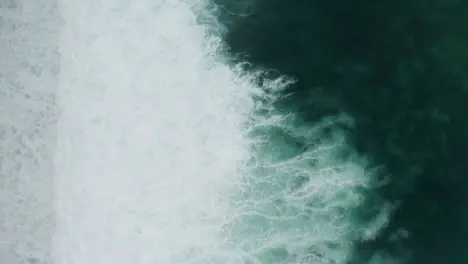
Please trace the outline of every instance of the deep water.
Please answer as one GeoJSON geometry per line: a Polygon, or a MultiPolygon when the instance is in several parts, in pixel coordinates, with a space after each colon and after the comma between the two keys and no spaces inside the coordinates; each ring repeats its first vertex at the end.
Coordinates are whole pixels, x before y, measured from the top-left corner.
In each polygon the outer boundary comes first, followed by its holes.
{"type": "MultiPolygon", "coordinates": [[[[419,264],[468,263],[468,193],[468,165],[465,154],[468,144],[468,48],[468,1],[456,0],[297,0],[293,1],[275,0],[251,0],[239,1],[217,0],[219,16],[226,27],[225,40],[232,54],[236,54],[239,60],[248,60],[250,67],[270,70],[272,74],[286,74],[298,81],[283,93],[291,95],[280,104],[308,121],[315,121],[329,114],[348,112],[357,122],[349,132],[353,135],[353,145],[360,153],[369,157],[375,166],[382,166],[381,176],[389,176],[391,181],[377,191],[388,201],[398,203],[400,208],[393,214],[389,224],[375,240],[361,244],[355,255],[355,263],[384,263],[375,256],[382,254],[404,259],[404,263],[419,264]]],[[[373,205],[372,197],[368,204],[373,205]]]]}

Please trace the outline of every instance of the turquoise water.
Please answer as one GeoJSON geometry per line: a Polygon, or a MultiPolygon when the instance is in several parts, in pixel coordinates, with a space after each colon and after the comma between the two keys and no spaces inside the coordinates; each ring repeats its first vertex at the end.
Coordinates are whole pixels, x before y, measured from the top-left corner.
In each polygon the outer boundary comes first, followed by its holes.
{"type": "Polygon", "coordinates": [[[346,112],[353,117],[355,126],[348,130],[349,142],[359,153],[369,158],[370,164],[381,167],[377,177],[387,176],[388,183],[377,190],[378,197],[370,197],[363,215],[374,215],[373,202],[381,198],[399,205],[386,227],[373,241],[361,244],[355,254],[355,263],[385,263],[387,256],[408,260],[403,263],[466,263],[467,241],[466,225],[463,221],[466,217],[466,164],[464,151],[468,145],[466,119],[467,106],[466,71],[466,17],[468,6],[464,1],[371,1],[323,0],[301,1],[246,1],[236,2],[219,0],[220,7],[219,16],[227,28],[225,39],[231,53],[250,63],[250,67],[279,72],[295,79],[296,83],[283,92],[290,96],[282,101],[282,105],[298,114],[304,120],[313,122],[331,114],[346,112]]]}

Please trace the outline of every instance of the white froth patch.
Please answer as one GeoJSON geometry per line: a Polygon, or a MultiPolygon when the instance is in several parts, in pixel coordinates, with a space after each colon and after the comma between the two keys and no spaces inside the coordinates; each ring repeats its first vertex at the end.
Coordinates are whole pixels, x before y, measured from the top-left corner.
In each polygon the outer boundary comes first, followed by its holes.
{"type": "Polygon", "coordinates": [[[54,137],[56,73],[58,68],[57,44],[58,40],[58,14],[53,1],[46,0],[40,1],[16,0],[18,1],[0,1],[0,174],[0,263],[14,264],[35,263],[40,264],[49,263],[50,248],[53,232],[53,175],[52,160],[54,144],[54,137]]]}
{"type": "Polygon", "coordinates": [[[238,163],[249,155],[241,129],[246,115],[252,107],[252,103],[247,97],[247,87],[236,84],[233,80],[235,76],[228,67],[216,61],[217,38],[206,35],[206,27],[196,24],[196,17],[190,6],[182,2],[146,1],[134,1],[123,4],[119,1],[63,1],[64,26],[61,44],[62,66],[59,90],[59,99],[63,112],[59,124],[57,154],[57,219],[56,260],[60,263],[164,263],[214,263],[222,243],[219,230],[230,212],[224,193],[237,176],[238,163]]]}

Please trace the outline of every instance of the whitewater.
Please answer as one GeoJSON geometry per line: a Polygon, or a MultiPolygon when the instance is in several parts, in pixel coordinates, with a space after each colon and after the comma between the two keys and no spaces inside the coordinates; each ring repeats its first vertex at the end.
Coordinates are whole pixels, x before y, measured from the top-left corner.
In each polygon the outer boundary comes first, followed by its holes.
{"type": "Polygon", "coordinates": [[[1,227],[4,234],[0,262],[18,263],[97,264],[242,264],[345,263],[351,255],[354,241],[371,239],[385,223],[391,208],[383,206],[382,213],[367,222],[359,222],[355,212],[377,183],[373,181],[365,159],[356,155],[346,143],[346,136],[338,130],[325,138],[322,132],[338,123],[353,124],[348,116],[330,117],[317,124],[310,124],[274,107],[275,100],[291,81],[286,77],[266,80],[262,72],[246,72],[241,65],[232,64],[222,42],[223,26],[217,23],[215,6],[203,1],[163,0],[134,0],[62,1],[57,5],[49,4],[59,15],[56,20],[44,22],[47,14],[31,22],[32,13],[47,10],[42,4],[25,4],[16,18],[31,26],[21,36],[30,39],[23,52],[12,53],[26,61],[34,61],[36,66],[49,74],[36,74],[22,64],[1,66],[19,73],[20,91],[13,85],[7,85],[1,101],[13,100],[18,103],[2,106],[2,136],[13,140],[1,142],[2,158],[6,160],[16,157],[16,162],[2,163],[2,177],[15,178],[15,189],[3,182],[2,193],[6,197],[23,197],[21,202],[2,198],[2,218],[10,220],[1,227]],[[53,47],[42,36],[52,28],[57,28],[56,48],[58,55],[45,61],[34,46],[53,47]],[[5,114],[14,108],[17,116],[5,114]]]}

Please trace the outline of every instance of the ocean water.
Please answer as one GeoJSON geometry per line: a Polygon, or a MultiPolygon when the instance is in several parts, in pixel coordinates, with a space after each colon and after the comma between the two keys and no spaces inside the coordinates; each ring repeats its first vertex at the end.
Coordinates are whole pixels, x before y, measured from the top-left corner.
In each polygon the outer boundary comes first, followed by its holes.
{"type": "Polygon", "coordinates": [[[215,6],[205,1],[102,0],[104,1],[15,2],[2,6],[2,51],[10,59],[2,61],[1,134],[2,211],[0,257],[1,263],[116,264],[139,263],[178,264],[317,264],[346,263],[351,258],[357,242],[372,240],[387,221],[394,206],[382,202],[374,215],[363,219],[359,214],[366,199],[382,183],[375,180],[376,170],[348,144],[347,134],[339,125],[353,126],[353,118],[345,113],[327,116],[316,122],[310,122],[281,106],[282,92],[295,81],[283,73],[273,78],[266,71],[247,69],[244,63],[231,61],[235,55],[228,52],[224,42],[225,26],[219,23],[215,6]]]}
{"type": "Polygon", "coordinates": [[[466,116],[468,95],[466,67],[468,60],[465,17],[468,12],[467,2],[463,1],[334,0],[289,1],[273,0],[244,0],[238,1],[214,0],[219,6],[218,17],[226,27],[225,42],[235,61],[247,61],[249,69],[263,69],[273,75],[286,74],[297,81],[281,92],[279,105],[309,123],[314,123],[328,116],[344,112],[353,117],[354,126],[347,129],[348,142],[354,150],[365,156],[370,164],[382,169],[372,177],[384,177],[386,183],[367,196],[364,215],[375,215],[375,207],[380,207],[379,199],[398,205],[396,211],[387,219],[388,223],[373,240],[358,244],[352,263],[392,263],[397,260],[412,264],[467,263],[468,247],[466,217],[468,209],[466,205],[468,166],[464,154],[468,145],[466,116]]]}

